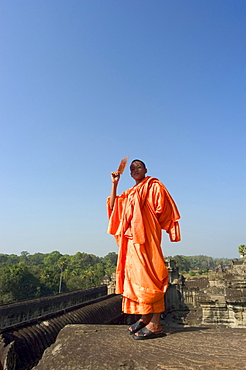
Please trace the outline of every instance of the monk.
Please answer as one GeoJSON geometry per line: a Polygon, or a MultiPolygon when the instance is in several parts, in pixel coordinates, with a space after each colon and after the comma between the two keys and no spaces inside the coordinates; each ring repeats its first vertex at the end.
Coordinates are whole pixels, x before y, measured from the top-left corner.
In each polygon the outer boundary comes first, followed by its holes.
{"type": "Polygon", "coordinates": [[[111,173],[112,186],[111,195],[107,200],[107,204],[109,220],[108,233],[114,235],[119,249],[116,273],[116,294],[122,294],[122,309],[124,313],[141,315],[140,319],[134,324],[130,326],[128,330],[134,339],[139,340],[164,336],[160,322],[160,315],[165,310],[164,303],[164,295],[168,286],[168,273],[161,248],[162,228],[168,233],[171,241],[176,242],[180,241],[180,233],[178,221],[180,216],[174,201],[164,185],[157,179],[146,175],[147,171],[145,163],[140,160],[133,160],[130,166],[130,174],[135,181],[135,185],[118,196],[117,189],[120,178],[119,170],[111,173]]]}

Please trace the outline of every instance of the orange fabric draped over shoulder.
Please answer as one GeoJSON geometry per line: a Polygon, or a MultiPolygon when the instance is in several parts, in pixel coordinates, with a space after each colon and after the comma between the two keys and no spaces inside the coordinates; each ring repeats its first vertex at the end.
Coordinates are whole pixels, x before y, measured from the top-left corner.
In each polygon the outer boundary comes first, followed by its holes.
{"type": "Polygon", "coordinates": [[[143,181],[116,197],[113,209],[112,211],[109,206],[109,197],[107,203],[109,220],[108,233],[114,235],[119,248],[118,259],[116,273],[116,294],[123,294],[123,312],[133,314],[144,314],[162,312],[164,311],[164,295],[168,286],[168,272],[165,263],[161,247],[162,229],[166,230],[172,242],[176,242],[180,240],[180,234],[178,221],[180,217],[176,204],[163,184],[155,178],[150,177],[146,177],[143,181]]]}

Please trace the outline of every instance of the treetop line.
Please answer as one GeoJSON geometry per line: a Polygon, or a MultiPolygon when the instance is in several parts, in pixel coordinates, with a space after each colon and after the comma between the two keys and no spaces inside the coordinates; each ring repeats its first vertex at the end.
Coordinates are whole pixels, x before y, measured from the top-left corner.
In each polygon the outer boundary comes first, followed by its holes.
{"type": "MultiPolygon", "coordinates": [[[[23,300],[31,299],[80,289],[86,289],[92,287],[101,285],[104,276],[108,276],[110,278],[115,271],[117,260],[117,253],[111,252],[104,257],[100,257],[82,252],[78,252],[74,255],[62,254],[58,251],[54,251],[50,253],[39,253],[30,254],[26,251],[21,251],[20,256],[13,254],[0,254],[0,304],[5,304],[23,300]]],[[[217,265],[229,265],[232,259],[224,258],[215,258],[203,255],[191,256],[176,255],[167,259],[174,259],[181,273],[188,273],[192,276],[195,270],[202,274],[214,269],[217,265]]],[[[246,245],[240,245],[237,250],[241,256],[246,256],[246,245]]]]}

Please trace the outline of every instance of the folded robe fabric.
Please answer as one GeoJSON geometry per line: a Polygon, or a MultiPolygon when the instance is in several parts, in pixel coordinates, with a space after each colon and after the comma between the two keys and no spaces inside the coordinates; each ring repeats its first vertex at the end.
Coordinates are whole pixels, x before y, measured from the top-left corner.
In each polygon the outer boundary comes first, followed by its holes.
{"type": "Polygon", "coordinates": [[[107,201],[108,214],[109,218],[108,233],[114,235],[119,248],[118,259],[116,273],[116,294],[123,294],[123,297],[138,303],[151,304],[161,300],[163,297],[168,285],[168,274],[161,248],[162,229],[166,230],[172,242],[180,241],[180,231],[178,221],[180,217],[176,204],[165,187],[158,179],[151,177],[147,177],[138,184],[127,190],[120,195],[116,197],[113,209],[112,211],[109,206],[110,197],[107,201]]]}

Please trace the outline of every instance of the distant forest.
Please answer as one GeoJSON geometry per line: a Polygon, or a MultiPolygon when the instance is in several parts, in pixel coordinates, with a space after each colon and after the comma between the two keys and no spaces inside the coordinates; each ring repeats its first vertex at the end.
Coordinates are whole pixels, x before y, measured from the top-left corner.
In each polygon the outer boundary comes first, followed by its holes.
{"type": "MultiPolygon", "coordinates": [[[[30,254],[26,251],[22,251],[20,256],[13,254],[0,254],[0,305],[25,300],[81,289],[85,289],[100,285],[104,276],[111,276],[115,271],[117,260],[117,254],[112,252],[103,257],[98,257],[92,254],[78,252],[74,255],[64,255],[57,251],[46,254],[40,253],[30,254]]],[[[176,260],[180,273],[188,273],[192,276],[196,274],[201,274],[206,273],[221,264],[226,265],[231,264],[231,259],[219,258],[214,258],[206,256],[185,256],[177,255],[172,257],[166,257],[176,260]]]]}
{"type": "Polygon", "coordinates": [[[203,255],[191,256],[176,255],[172,257],[171,256],[167,257],[167,258],[176,260],[175,261],[180,273],[185,274],[189,273],[189,275],[193,276],[197,274],[202,275],[200,274],[207,273],[211,270],[215,270],[217,266],[230,266],[232,263],[232,259],[224,258],[214,258],[207,256],[203,255]]]}

